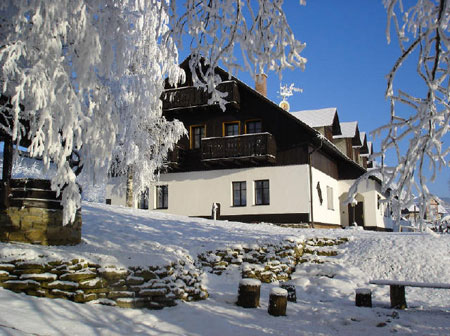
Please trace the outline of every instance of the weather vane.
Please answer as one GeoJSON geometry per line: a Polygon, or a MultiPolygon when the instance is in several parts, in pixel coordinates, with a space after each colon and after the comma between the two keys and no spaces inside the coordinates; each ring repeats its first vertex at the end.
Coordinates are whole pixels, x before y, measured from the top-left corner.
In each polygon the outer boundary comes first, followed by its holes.
{"type": "Polygon", "coordinates": [[[284,85],[280,83],[280,89],[279,94],[282,98],[282,100],[279,104],[280,107],[287,111],[289,111],[290,107],[289,103],[287,102],[287,98],[291,96],[296,92],[303,92],[303,89],[294,87],[294,83],[292,83],[288,86],[289,85],[284,85]]]}

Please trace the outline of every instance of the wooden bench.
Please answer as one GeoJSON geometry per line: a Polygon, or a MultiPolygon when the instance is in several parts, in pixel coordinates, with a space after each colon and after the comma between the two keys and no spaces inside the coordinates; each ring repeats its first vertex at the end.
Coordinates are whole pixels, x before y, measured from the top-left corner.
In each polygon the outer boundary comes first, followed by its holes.
{"type": "Polygon", "coordinates": [[[390,285],[390,292],[391,308],[404,309],[407,307],[405,295],[405,286],[414,287],[426,288],[445,289],[450,289],[450,284],[442,283],[431,283],[413,282],[407,281],[385,280],[372,280],[368,283],[375,285],[390,285]]]}

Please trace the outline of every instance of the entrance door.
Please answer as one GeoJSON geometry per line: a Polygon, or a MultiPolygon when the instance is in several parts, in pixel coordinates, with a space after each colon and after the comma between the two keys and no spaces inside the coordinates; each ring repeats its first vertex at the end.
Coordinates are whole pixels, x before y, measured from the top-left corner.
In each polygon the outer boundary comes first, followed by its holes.
{"type": "Polygon", "coordinates": [[[352,207],[349,203],[348,207],[349,221],[349,226],[353,225],[353,222],[356,222],[358,226],[364,226],[364,211],[363,202],[358,202],[356,206],[352,207]]]}

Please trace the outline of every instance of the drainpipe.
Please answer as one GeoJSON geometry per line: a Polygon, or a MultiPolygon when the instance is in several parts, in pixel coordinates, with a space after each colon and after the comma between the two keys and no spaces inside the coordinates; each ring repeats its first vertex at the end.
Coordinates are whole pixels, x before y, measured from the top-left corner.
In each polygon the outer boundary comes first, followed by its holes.
{"type": "Polygon", "coordinates": [[[320,140],[320,145],[312,150],[313,151],[308,151],[308,156],[309,174],[310,194],[310,221],[312,226],[314,225],[313,208],[313,190],[312,183],[313,181],[312,176],[312,172],[311,155],[317,151],[322,147],[323,143],[321,138],[319,138],[320,140]]]}

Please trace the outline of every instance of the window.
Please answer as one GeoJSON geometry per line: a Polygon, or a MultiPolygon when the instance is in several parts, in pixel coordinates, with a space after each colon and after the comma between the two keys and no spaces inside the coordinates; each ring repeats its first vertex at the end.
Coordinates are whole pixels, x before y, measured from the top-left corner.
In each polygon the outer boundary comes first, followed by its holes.
{"type": "Polygon", "coordinates": [[[262,122],[259,120],[254,120],[252,121],[247,121],[245,125],[246,127],[246,133],[248,134],[257,133],[261,133],[262,131],[262,122]]]}
{"type": "Polygon", "coordinates": [[[148,203],[149,196],[148,187],[145,191],[140,194],[138,204],[138,209],[147,209],[149,208],[148,203]]]}
{"type": "Polygon", "coordinates": [[[230,136],[239,135],[239,131],[240,125],[239,121],[235,121],[237,122],[227,122],[223,124],[223,135],[226,136],[230,136]]]}
{"type": "Polygon", "coordinates": [[[269,180],[257,180],[259,181],[255,181],[255,205],[269,205],[270,203],[269,188],[269,180]]]}
{"type": "Polygon", "coordinates": [[[232,183],[233,191],[233,206],[246,206],[246,182],[244,181],[242,182],[234,182],[232,183]]]}
{"type": "Polygon", "coordinates": [[[327,187],[327,206],[329,210],[334,210],[334,203],[333,192],[333,188],[328,186],[327,187]]]}
{"type": "Polygon", "coordinates": [[[168,207],[168,186],[166,185],[156,186],[156,208],[159,209],[167,209],[168,207]]]}
{"type": "Polygon", "coordinates": [[[205,137],[205,126],[203,125],[197,125],[195,126],[191,126],[190,129],[190,143],[191,149],[199,149],[201,146],[201,139],[205,137]]]}

